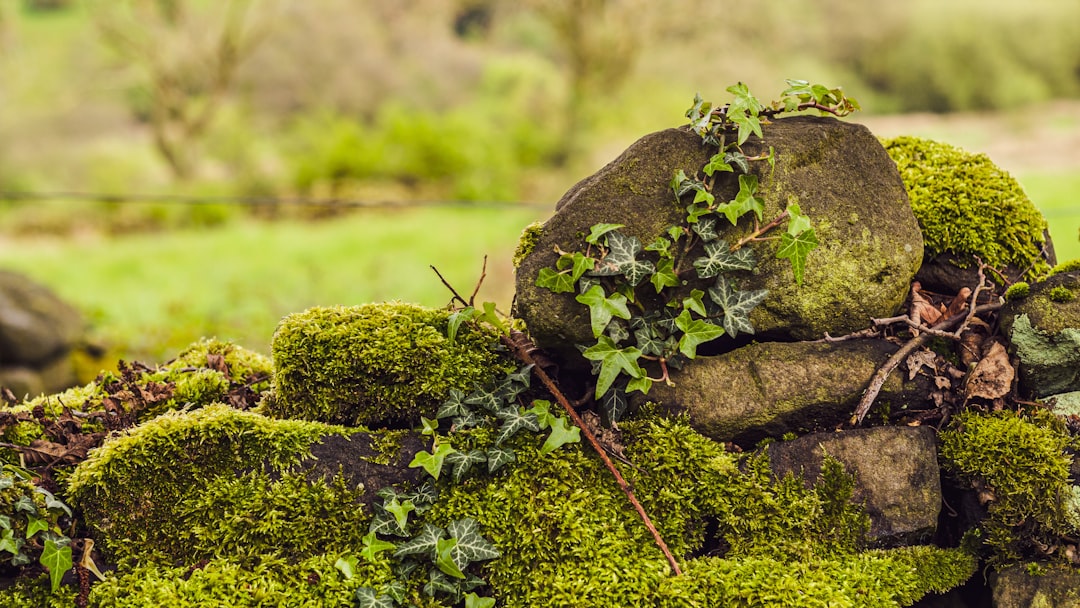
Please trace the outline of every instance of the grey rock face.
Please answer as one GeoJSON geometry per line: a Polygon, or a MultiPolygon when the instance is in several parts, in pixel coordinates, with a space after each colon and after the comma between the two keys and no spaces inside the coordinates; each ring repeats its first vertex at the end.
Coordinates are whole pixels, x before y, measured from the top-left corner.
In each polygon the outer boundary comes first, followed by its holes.
{"type": "Polygon", "coordinates": [[[997,573],[992,582],[994,608],[1080,608],[1080,571],[1055,569],[1040,576],[1031,575],[1021,566],[1014,566],[997,573]]]}
{"type": "MultiPolygon", "coordinates": [[[[920,264],[923,250],[922,238],[895,165],[873,135],[863,126],[823,118],[795,117],[776,120],[764,128],[765,141],[752,138],[743,146],[748,155],[767,153],[770,146],[776,148],[775,170],[765,162],[751,164],[751,172],[758,177],[767,219],[775,217],[794,202],[813,220],[820,246],[809,254],[803,286],[796,285],[789,261],[774,258],[776,243],[763,243],[755,251],[760,261],[755,271],[734,277],[740,289],[769,289],[769,296],[750,315],[756,330],[796,339],[820,338],[824,333],[842,334],[864,327],[870,318],[892,315],[905,299],[910,282],[920,264]]],[[[684,219],[685,210],[671,192],[670,181],[678,169],[695,175],[712,154],[697,135],[683,129],[670,129],[645,136],[611,163],[573,187],[557,205],[555,214],[545,223],[534,249],[523,258],[517,272],[515,314],[526,322],[535,341],[542,347],[566,349],[569,345],[587,343],[592,339],[586,308],[574,301],[573,294],[556,294],[534,285],[540,269],[556,265],[555,246],[565,251],[585,250],[583,238],[592,225],[603,222],[625,224],[624,232],[647,243],[684,219]]],[[[732,200],[739,189],[736,175],[722,172],[713,191],[718,200],[732,200]]],[[[722,237],[732,242],[754,228],[748,216],[735,228],[726,223],[722,237]]],[[[704,287],[693,280],[684,289],[704,287]]]]}
{"type": "Polygon", "coordinates": [[[1010,300],[1002,310],[1001,317],[1002,326],[1011,343],[1011,350],[1019,359],[1019,372],[1022,388],[1033,396],[1041,397],[1080,390],[1080,270],[1055,275],[1046,280],[1032,285],[1026,297],[1010,300]]]}
{"type": "Polygon", "coordinates": [[[26,364],[33,365],[45,362],[67,350],[78,337],[82,328],[82,320],[76,310],[58,298],[48,289],[16,273],[0,270],[0,365],[26,364]]]}
{"type": "Polygon", "coordinates": [[[905,544],[919,544],[929,540],[936,528],[942,498],[935,435],[932,429],[924,427],[878,427],[833,433],[816,433],[791,441],[770,444],[767,449],[773,471],[780,477],[790,472],[812,481],[820,475],[824,454],[837,458],[855,478],[855,501],[864,503],[871,520],[870,539],[884,545],[905,544]]]}

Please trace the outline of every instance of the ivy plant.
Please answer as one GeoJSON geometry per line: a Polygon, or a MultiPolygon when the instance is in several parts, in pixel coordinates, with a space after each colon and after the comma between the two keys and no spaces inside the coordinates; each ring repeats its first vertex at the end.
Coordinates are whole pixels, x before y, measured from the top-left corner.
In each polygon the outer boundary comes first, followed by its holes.
{"type": "Polygon", "coordinates": [[[6,463],[0,471],[0,558],[12,566],[22,568],[36,561],[48,570],[52,592],[57,592],[65,573],[73,568],[71,540],[63,531],[62,521],[71,517],[71,509],[47,490],[34,484],[32,474],[23,468],[6,463]]]}
{"type": "Polygon", "coordinates": [[[749,313],[767,297],[767,290],[743,289],[739,277],[756,269],[759,254],[751,245],[775,242],[774,256],[790,261],[796,283],[802,285],[809,253],[819,245],[813,226],[798,204],[791,203],[777,216],[765,221],[765,202],[758,177],[751,172],[752,163],[765,161],[773,168],[776,150],[749,157],[742,148],[752,135],[764,139],[763,125],[778,114],[811,110],[842,116],[858,109],[858,104],[838,89],[790,79],[779,100],[764,105],[741,83],[728,88],[733,100],[717,108],[697,95],[686,114],[690,128],[714,151],[705,165],[689,174],[684,168],[676,171],[671,182],[672,195],[685,211],[683,222],[669,227],[648,244],[622,231],[623,224],[605,222],[590,226],[582,251],[555,250],[559,255],[554,268],[541,268],[535,284],[557,293],[575,294],[575,300],[588,308],[594,343],[578,345],[597,377],[595,396],[609,420],[617,420],[626,409],[626,392],[648,393],[654,382],[671,383],[670,371],[697,357],[699,347],[721,337],[755,333],[749,313]],[[718,199],[716,183],[727,172],[737,181],[738,191],[732,200],[718,199]],[[746,235],[732,242],[722,237],[726,225],[739,226],[746,235]]]}

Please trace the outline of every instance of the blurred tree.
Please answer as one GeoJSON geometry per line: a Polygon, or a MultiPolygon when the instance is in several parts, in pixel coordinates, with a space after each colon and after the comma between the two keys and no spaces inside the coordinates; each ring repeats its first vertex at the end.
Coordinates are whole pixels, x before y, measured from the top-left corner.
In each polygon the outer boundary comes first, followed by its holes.
{"type": "Polygon", "coordinates": [[[278,2],[246,0],[224,0],[220,2],[198,2],[186,0],[89,0],[88,5],[102,39],[129,67],[136,71],[134,93],[129,99],[130,110],[150,124],[156,148],[178,181],[193,177],[196,170],[196,146],[205,134],[230,89],[238,68],[265,36],[278,11],[278,2]]]}

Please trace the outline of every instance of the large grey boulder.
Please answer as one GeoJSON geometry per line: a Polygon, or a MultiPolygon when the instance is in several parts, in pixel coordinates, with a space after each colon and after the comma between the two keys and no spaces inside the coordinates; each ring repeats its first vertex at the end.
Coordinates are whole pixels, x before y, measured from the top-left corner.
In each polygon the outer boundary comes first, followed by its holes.
{"type": "Polygon", "coordinates": [[[820,476],[824,456],[828,455],[842,463],[855,480],[854,501],[864,503],[871,522],[868,538],[881,544],[921,544],[930,540],[936,529],[942,498],[934,430],[927,427],[878,427],[833,433],[815,433],[792,441],[772,443],[767,449],[772,469],[778,477],[790,472],[811,482],[820,476]]]}
{"type": "MultiPolygon", "coordinates": [[[[876,339],[833,343],[809,342],[751,344],[721,355],[695,359],[673,376],[674,386],[655,383],[646,398],[674,413],[686,413],[695,429],[714,440],[750,444],[766,437],[778,437],[788,432],[802,433],[833,427],[849,419],[875,371],[898,347],[876,339]]],[[[897,408],[924,401],[930,389],[929,380],[920,375],[909,381],[903,373],[893,373],[885,383],[870,416],[886,407],[897,408]]],[[[640,401],[639,392],[631,397],[640,401]]]]}
{"type": "Polygon", "coordinates": [[[993,590],[993,608],[1080,608],[1080,571],[1065,569],[1052,569],[1048,572],[1038,575],[1029,573],[1023,566],[1013,566],[997,573],[991,583],[993,590]]]}
{"type": "MultiPolygon", "coordinates": [[[[827,333],[840,334],[866,327],[870,318],[892,315],[903,302],[922,257],[923,241],[896,166],[877,140],[865,127],[828,118],[795,117],[776,120],[764,127],[765,141],[753,137],[743,146],[748,155],[767,153],[770,146],[775,147],[775,170],[764,162],[752,163],[751,171],[760,181],[766,219],[776,217],[790,203],[797,203],[814,223],[820,246],[809,254],[803,286],[797,286],[789,261],[774,258],[776,243],[768,242],[755,251],[760,262],[754,272],[736,277],[741,289],[769,289],[769,295],[750,315],[757,332],[785,338],[812,339],[827,333]]],[[[554,250],[579,251],[586,247],[582,237],[595,224],[603,222],[625,224],[624,232],[648,243],[685,218],[684,204],[676,201],[669,184],[676,171],[697,174],[713,152],[687,129],[669,129],[643,137],[607,166],[575,185],[557,204],[556,211],[536,236],[535,247],[522,258],[516,277],[515,315],[525,321],[538,346],[558,349],[593,341],[586,308],[575,301],[572,294],[556,294],[535,285],[540,269],[555,266],[558,257],[554,250]]],[[[737,175],[720,172],[714,191],[718,200],[732,200],[738,190],[737,175]]],[[[732,242],[754,228],[748,216],[735,228],[726,223],[723,237],[732,242]]],[[[684,289],[708,287],[703,281],[691,281],[684,289]]]]}
{"type": "Polygon", "coordinates": [[[0,366],[33,365],[47,362],[66,352],[80,335],[82,330],[82,319],[75,309],[61,300],[47,288],[17,273],[0,270],[0,366]]]}
{"type": "Polygon", "coordinates": [[[1044,281],[1032,284],[1026,297],[1011,298],[1005,305],[1000,315],[1002,327],[1010,342],[1012,351],[1019,360],[1019,374],[1022,388],[1031,395],[1041,397],[1080,390],[1080,270],[1057,274],[1044,281]]]}

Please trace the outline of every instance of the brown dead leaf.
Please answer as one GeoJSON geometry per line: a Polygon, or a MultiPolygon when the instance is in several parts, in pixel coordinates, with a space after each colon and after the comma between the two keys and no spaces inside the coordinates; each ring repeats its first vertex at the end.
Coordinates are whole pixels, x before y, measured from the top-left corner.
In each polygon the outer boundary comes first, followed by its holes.
{"type": "Polygon", "coordinates": [[[938,355],[932,351],[924,348],[914,353],[907,358],[905,362],[908,369],[908,379],[911,380],[919,373],[923,367],[929,368],[931,373],[935,372],[937,368],[937,361],[938,355]]]}
{"type": "Polygon", "coordinates": [[[929,300],[920,293],[921,288],[921,284],[917,281],[912,284],[912,300],[910,316],[914,322],[929,326],[936,324],[942,317],[942,310],[937,307],[929,300]]]}
{"type": "Polygon", "coordinates": [[[999,399],[1009,394],[1015,377],[1015,371],[1011,364],[1006,350],[1000,342],[994,341],[969,376],[965,391],[966,398],[970,399],[975,397],[991,400],[999,399]]]}
{"type": "Polygon", "coordinates": [[[966,312],[968,307],[968,301],[973,291],[967,287],[962,287],[948,305],[942,318],[947,319],[966,312]]]}
{"type": "Polygon", "coordinates": [[[608,428],[603,426],[599,415],[591,410],[583,412],[582,419],[588,429],[596,438],[600,444],[609,455],[623,462],[628,462],[625,453],[625,449],[622,440],[621,432],[616,428],[608,428]]]}

